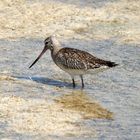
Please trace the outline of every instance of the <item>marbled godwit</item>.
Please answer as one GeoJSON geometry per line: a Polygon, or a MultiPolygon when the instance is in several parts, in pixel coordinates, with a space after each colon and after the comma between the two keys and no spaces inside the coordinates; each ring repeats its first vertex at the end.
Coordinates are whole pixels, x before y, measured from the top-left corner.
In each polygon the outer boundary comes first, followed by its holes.
{"type": "Polygon", "coordinates": [[[75,88],[75,83],[74,78],[76,75],[80,76],[82,84],[82,88],[84,88],[84,84],[83,77],[84,74],[90,74],[102,71],[108,68],[115,67],[117,64],[113,62],[100,59],[92,55],[87,52],[80,50],[72,48],[62,48],[59,42],[54,36],[49,36],[51,37],[46,38],[44,42],[45,43],[45,47],[44,48],[40,54],[37,58],[31,65],[29,68],[31,68],[48,49],[51,51],[51,55],[53,60],[58,67],[66,72],[71,76],[73,84],[73,88],[75,88]]]}

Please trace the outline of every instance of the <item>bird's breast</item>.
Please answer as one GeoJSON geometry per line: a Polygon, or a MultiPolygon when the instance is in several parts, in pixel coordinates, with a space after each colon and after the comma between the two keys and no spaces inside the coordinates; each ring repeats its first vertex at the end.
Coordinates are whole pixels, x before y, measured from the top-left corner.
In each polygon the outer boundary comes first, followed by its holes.
{"type": "Polygon", "coordinates": [[[82,75],[86,73],[87,72],[83,69],[81,69],[69,68],[64,65],[60,63],[56,63],[58,62],[54,63],[61,69],[69,74],[74,76],[75,75],[82,75]]]}

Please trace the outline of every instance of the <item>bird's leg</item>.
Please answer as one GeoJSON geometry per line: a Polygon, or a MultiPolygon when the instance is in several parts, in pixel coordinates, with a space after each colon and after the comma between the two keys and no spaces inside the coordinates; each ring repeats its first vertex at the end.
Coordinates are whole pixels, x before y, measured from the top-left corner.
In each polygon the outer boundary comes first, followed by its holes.
{"type": "Polygon", "coordinates": [[[80,76],[82,84],[82,90],[84,88],[84,84],[83,77],[81,74],[80,76]]]}
{"type": "Polygon", "coordinates": [[[74,77],[72,79],[73,84],[73,88],[75,88],[75,84],[74,77]]]}

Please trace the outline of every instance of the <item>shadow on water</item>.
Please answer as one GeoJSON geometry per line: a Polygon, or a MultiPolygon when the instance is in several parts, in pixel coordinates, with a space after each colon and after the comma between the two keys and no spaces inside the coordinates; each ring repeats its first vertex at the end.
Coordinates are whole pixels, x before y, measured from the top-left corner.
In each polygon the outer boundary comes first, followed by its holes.
{"type": "Polygon", "coordinates": [[[88,95],[88,94],[81,90],[75,90],[69,94],[65,94],[62,96],[54,100],[59,104],[61,104],[63,108],[75,111],[80,113],[84,119],[105,119],[112,120],[113,118],[113,113],[109,111],[103,107],[96,101],[89,96],[88,95]]]}
{"type": "Polygon", "coordinates": [[[48,78],[44,77],[35,77],[21,76],[15,76],[13,77],[21,80],[29,80],[39,83],[52,86],[62,87],[66,87],[71,88],[72,86],[72,84],[70,83],[65,82],[61,81],[48,78]]]}

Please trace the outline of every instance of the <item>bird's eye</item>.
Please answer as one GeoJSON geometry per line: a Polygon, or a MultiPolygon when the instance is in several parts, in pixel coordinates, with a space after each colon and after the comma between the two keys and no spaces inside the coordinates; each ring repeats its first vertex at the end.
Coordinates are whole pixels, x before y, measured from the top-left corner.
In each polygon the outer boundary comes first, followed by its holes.
{"type": "Polygon", "coordinates": [[[45,45],[48,45],[49,42],[45,42],[45,45]]]}

